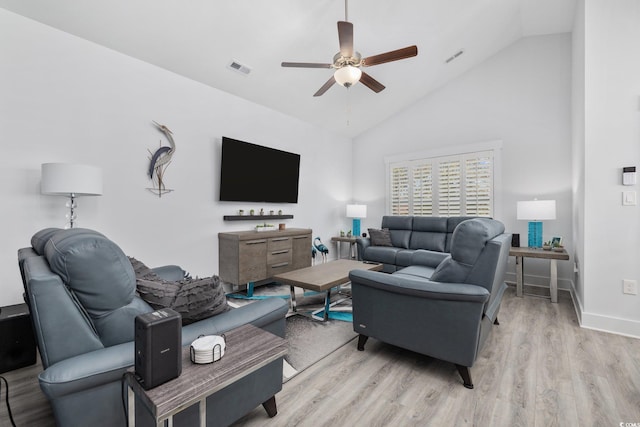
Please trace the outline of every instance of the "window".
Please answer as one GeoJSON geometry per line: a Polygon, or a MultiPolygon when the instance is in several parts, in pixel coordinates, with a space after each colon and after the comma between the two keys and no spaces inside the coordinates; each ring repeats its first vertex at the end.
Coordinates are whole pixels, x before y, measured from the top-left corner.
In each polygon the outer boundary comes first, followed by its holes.
{"type": "Polygon", "coordinates": [[[465,215],[490,217],[494,215],[494,150],[455,155],[388,162],[389,178],[389,212],[393,215],[447,216],[460,216],[465,215]]]}

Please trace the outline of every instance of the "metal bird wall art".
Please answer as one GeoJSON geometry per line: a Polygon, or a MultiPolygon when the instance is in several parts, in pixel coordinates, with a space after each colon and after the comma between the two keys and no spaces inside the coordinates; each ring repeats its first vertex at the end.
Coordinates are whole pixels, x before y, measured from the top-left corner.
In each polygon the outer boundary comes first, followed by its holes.
{"type": "Polygon", "coordinates": [[[154,153],[149,150],[150,160],[148,171],[148,176],[152,181],[153,187],[147,189],[160,197],[164,194],[171,192],[173,189],[167,189],[164,182],[164,174],[166,169],[169,165],[176,148],[171,130],[164,125],[162,125],[154,121],[152,121],[156,128],[164,134],[169,142],[170,146],[163,146],[161,141],[160,146],[154,153]]]}

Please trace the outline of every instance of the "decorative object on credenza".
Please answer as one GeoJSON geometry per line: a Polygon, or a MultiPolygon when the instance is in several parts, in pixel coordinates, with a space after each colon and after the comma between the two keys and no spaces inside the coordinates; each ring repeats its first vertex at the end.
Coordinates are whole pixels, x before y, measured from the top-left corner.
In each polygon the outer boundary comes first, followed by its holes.
{"type": "Polygon", "coordinates": [[[276,226],[272,224],[271,224],[263,223],[265,224],[260,224],[255,226],[255,230],[259,232],[270,231],[276,230],[276,226]]]}
{"type": "Polygon", "coordinates": [[[354,236],[359,237],[361,232],[360,230],[361,218],[366,218],[367,212],[367,205],[351,204],[352,205],[347,205],[346,210],[346,216],[353,219],[352,232],[354,236]]]}
{"type": "Polygon", "coordinates": [[[556,200],[539,200],[535,199],[531,201],[517,201],[517,220],[529,220],[528,227],[528,247],[537,248],[542,247],[543,235],[543,231],[542,220],[556,220],[556,200]]]}
{"type": "Polygon", "coordinates": [[[160,147],[153,153],[149,150],[151,156],[148,171],[148,175],[152,182],[153,187],[147,189],[160,197],[164,194],[171,192],[173,189],[167,189],[164,182],[164,174],[176,149],[174,139],[173,141],[172,132],[165,126],[153,121],[153,124],[165,135],[169,142],[170,146],[162,146],[162,142],[160,142],[160,147]]]}
{"type": "Polygon", "coordinates": [[[102,195],[102,172],[100,168],[88,165],[57,163],[46,163],[41,165],[41,193],[48,195],[58,195],[68,197],[69,201],[65,204],[71,211],[66,215],[68,222],[64,228],[73,228],[77,217],[75,212],[76,204],[75,198],[79,196],[93,196],[102,195]]]}
{"type": "Polygon", "coordinates": [[[238,212],[238,213],[240,216],[244,215],[244,210],[240,209],[238,212]]]}
{"type": "Polygon", "coordinates": [[[254,208],[253,210],[252,208],[249,212],[250,215],[253,216],[255,212],[254,208]]]}
{"type": "Polygon", "coordinates": [[[317,251],[321,253],[322,258],[323,262],[326,262],[329,251],[327,247],[323,244],[320,238],[321,237],[316,237],[313,242],[313,246],[317,251]]]}

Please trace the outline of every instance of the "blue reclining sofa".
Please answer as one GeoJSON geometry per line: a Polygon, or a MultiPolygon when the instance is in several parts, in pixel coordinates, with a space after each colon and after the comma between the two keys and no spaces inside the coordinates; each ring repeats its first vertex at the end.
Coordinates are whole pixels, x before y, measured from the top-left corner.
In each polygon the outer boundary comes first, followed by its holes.
{"type": "MultiPolygon", "coordinates": [[[[68,230],[46,229],[35,234],[31,240],[32,247],[18,249],[18,259],[44,371],[39,374],[40,387],[50,402],[58,426],[126,426],[126,421],[123,399],[123,373],[134,365],[134,319],[136,315],[155,310],[136,295],[136,278],[130,260],[115,243],[96,231],[76,228],[68,230]]],[[[262,403],[272,416],[275,409],[274,395],[282,388],[282,357],[207,398],[207,425],[229,425],[262,403]]],[[[288,308],[285,301],[276,298],[260,301],[186,325],[182,330],[182,345],[187,346],[201,335],[217,335],[246,324],[251,324],[281,337],[285,336],[285,318],[288,308]]],[[[174,425],[196,425],[199,416],[197,404],[174,417],[174,425]]],[[[179,266],[165,266],[154,270],[162,279],[174,281],[184,278],[185,273],[179,266]]],[[[136,425],[154,425],[144,411],[136,411],[136,425]]]]}

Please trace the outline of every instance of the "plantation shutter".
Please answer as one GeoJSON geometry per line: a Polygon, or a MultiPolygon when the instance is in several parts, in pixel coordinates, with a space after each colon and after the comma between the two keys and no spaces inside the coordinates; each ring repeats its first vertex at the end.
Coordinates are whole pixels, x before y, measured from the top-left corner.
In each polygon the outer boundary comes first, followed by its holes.
{"type": "Polygon", "coordinates": [[[438,187],[438,214],[441,216],[459,216],[461,213],[461,205],[462,199],[461,195],[462,189],[462,160],[446,160],[439,163],[438,170],[439,174],[438,187]]]}
{"type": "Polygon", "coordinates": [[[466,214],[477,216],[492,216],[493,184],[493,158],[490,152],[469,156],[465,160],[465,196],[466,214]]]}
{"type": "Polygon", "coordinates": [[[412,169],[412,175],[413,179],[412,184],[412,211],[413,215],[429,216],[433,215],[433,167],[431,163],[417,163],[412,169]]]}
{"type": "Polygon", "coordinates": [[[437,157],[389,163],[389,211],[391,215],[446,216],[459,216],[463,215],[489,217],[493,217],[494,189],[494,151],[483,151],[443,157],[437,157]]]}
{"type": "Polygon", "coordinates": [[[390,184],[390,208],[392,215],[409,215],[410,211],[409,188],[409,169],[408,165],[399,165],[391,168],[390,184]]]}

